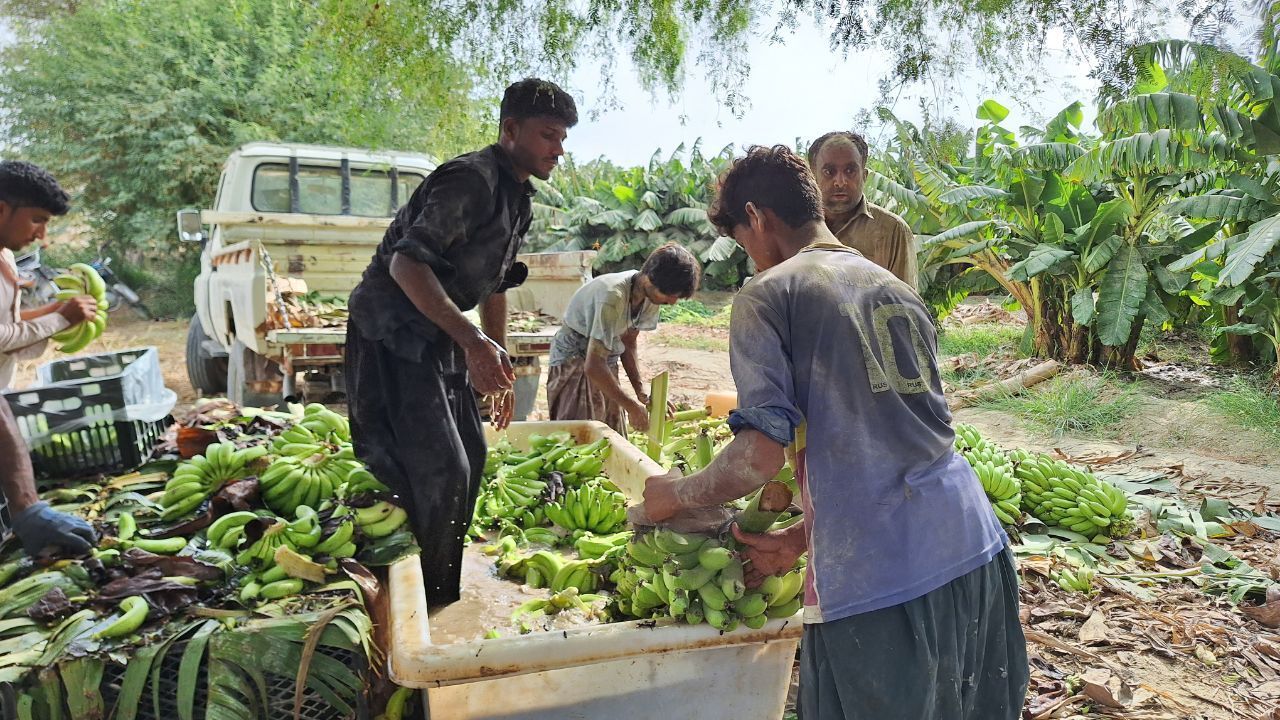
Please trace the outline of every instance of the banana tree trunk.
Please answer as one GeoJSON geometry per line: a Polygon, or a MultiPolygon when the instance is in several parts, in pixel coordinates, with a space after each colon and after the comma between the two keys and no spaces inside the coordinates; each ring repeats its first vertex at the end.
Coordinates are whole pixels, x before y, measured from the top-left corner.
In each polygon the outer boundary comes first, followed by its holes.
{"type": "MultiPolygon", "coordinates": [[[[1226,339],[1227,349],[1232,362],[1237,363],[1246,363],[1255,357],[1255,351],[1252,337],[1245,335],[1227,334],[1226,339]]],[[[1223,307],[1223,324],[1228,326],[1240,323],[1240,303],[1235,305],[1223,307]]]]}
{"type": "Polygon", "coordinates": [[[1134,321],[1129,338],[1123,346],[1102,346],[1102,364],[1114,369],[1137,371],[1141,370],[1142,366],[1135,356],[1142,329],[1145,324],[1145,316],[1140,314],[1134,321]]]}

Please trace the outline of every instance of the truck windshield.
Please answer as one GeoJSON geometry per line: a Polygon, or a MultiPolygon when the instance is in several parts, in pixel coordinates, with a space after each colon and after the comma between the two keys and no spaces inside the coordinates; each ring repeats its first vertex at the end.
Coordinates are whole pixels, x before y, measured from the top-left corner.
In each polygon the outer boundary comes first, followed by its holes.
{"type": "Polygon", "coordinates": [[[255,210],[262,212],[292,212],[325,215],[351,215],[371,217],[391,217],[425,178],[418,173],[368,168],[351,168],[345,161],[340,167],[274,163],[264,163],[255,168],[252,192],[252,203],[255,210]]]}

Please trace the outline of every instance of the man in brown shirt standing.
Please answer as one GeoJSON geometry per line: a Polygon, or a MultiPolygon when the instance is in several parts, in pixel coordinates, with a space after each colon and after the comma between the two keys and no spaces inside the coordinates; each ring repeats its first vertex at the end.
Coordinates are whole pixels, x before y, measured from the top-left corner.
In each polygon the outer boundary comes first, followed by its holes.
{"type": "Polygon", "coordinates": [[[869,260],[886,269],[913,288],[917,288],[917,262],[914,236],[908,224],[899,216],[866,200],[863,192],[868,173],[867,165],[868,145],[860,134],[847,131],[837,131],[822,135],[810,147],[808,153],[809,164],[822,195],[825,223],[841,243],[857,250],[869,260]]]}

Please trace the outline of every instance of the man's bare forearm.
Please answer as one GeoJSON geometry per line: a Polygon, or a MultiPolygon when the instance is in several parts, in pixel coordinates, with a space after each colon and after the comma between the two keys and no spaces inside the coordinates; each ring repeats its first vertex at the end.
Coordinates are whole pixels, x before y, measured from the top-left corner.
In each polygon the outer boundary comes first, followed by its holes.
{"type": "Polygon", "coordinates": [[[0,489],[8,503],[11,516],[16,515],[37,502],[38,498],[35,488],[33,470],[28,453],[28,449],[7,402],[0,398],[0,460],[0,489]]]}
{"type": "Polygon", "coordinates": [[[630,382],[638,397],[644,394],[644,386],[640,374],[638,366],[638,355],[634,338],[626,343],[625,349],[621,359],[624,370],[630,382]]]}
{"type": "Polygon", "coordinates": [[[393,257],[390,266],[390,275],[406,294],[415,307],[429,320],[443,331],[459,345],[465,348],[483,340],[483,334],[458,308],[448,296],[431,267],[397,252],[393,257]]]}
{"type": "Polygon", "coordinates": [[[506,349],[506,334],[508,318],[508,305],[505,293],[493,293],[480,304],[480,312],[481,326],[485,334],[506,349]]]}
{"type": "Polygon", "coordinates": [[[675,482],[674,488],[677,499],[683,509],[689,509],[716,505],[743,497],[761,487],[776,476],[784,464],[784,447],[756,430],[746,429],[739,432],[732,442],[703,470],[675,482]]]}
{"type": "Polygon", "coordinates": [[[607,399],[622,407],[626,407],[637,401],[626,395],[615,373],[610,371],[607,360],[607,355],[597,351],[597,344],[593,341],[588,348],[584,369],[588,379],[594,387],[603,393],[607,399]]]}
{"type": "Polygon", "coordinates": [[[20,319],[24,321],[33,320],[58,311],[63,303],[57,302],[53,302],[39,307],[27,309],[23,309],[20,314],[20,319]]]}

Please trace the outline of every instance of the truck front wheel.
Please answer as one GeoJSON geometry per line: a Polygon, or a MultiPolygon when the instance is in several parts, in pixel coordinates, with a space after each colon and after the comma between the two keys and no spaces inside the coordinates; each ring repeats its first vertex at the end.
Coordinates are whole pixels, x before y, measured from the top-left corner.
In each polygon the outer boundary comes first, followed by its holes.
{"type": "Polygon", "coordinates": [[[227,356],[217,357],[211,354],[205,346],[207,338],[202,329],[198,316],[193,315],[189,325],[186,344],[186,367],[190,383],[198,395],[216,395],[226,392],[227,366],[227,356]]]}

